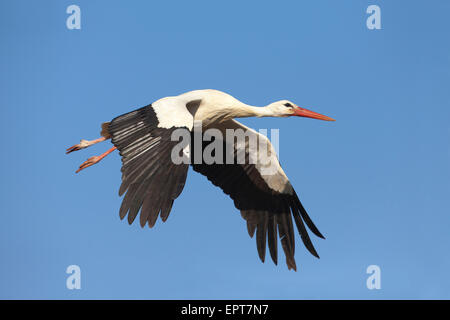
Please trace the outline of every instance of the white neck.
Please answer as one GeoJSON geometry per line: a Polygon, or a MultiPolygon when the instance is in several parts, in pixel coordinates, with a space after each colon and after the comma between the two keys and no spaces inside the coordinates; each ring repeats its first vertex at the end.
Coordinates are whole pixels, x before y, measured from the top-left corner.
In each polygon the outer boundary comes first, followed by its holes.
{"type": "Polygon", "coordinates": [[[259,107],[248,105],[225,93],[215,90],[195,90],[178,96],[186,103],[198,100],[202,101],[203,110],[199,110],[198,118],[203,120],[207,118],[213,121],[220,121],[234,118],[255,117],[264,117],[275,116],[269,104],[264,107],[259,107]]]}
{"type": "Polygon", "coordinates": [[[233,113],[235,118],[253,117],[267,117],[274,116],[272,111],[269,107],[269,105],[261,107],[253,106],[249,105],[239,102],[239,103],[232,106],[233,110],[233,113]]]}

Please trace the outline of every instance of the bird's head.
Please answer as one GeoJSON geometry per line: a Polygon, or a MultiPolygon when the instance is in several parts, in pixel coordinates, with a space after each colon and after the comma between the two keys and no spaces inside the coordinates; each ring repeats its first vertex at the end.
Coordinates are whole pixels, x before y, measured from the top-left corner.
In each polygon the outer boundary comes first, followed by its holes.
{"type": "Polygon", "coordinates": [[[287,100],[282,100],[275,102],[268,105],[268,109],[272,112],[272,116],[279,117],[297,116],[310,118],[328,121],[335,121],[334,119],[329,117],[298,106],[295,104],[287,100]]]}

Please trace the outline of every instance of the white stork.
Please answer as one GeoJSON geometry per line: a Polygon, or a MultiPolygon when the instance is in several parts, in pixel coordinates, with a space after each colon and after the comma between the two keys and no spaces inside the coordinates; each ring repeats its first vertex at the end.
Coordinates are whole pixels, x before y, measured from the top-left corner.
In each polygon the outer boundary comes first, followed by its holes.
{"type": "MultiPolygon", "coordinates": [[[[119,213],[122,220],[128,213],[128,223],[132,223],[140,210],[140,225],[153,227],[159,214],[163,222],[167,220],[174,201],[181,193],[185,183],[189,164],[185,163],[175,164],[171,159],[171,151],[178,142],[171,139],[174,129],[184,128],[192,133],[195,121],[201,121],[203,128],[216,128],[222,132],[226,129],[242,129],[250,136],[254,135],[268,142],[269,151],[264,154],[277,169],[270,173],[264,173],[258,163],[216,163],[208,164],[204,162],[191,164],[194,170],[204,175],[215,185],[219,187],[234,200],[234,204],[246,221],[249,235],[253,237],[256,230],[256,241],[259,257],[264,263],[266,250],[266,238],[272,259],[277,265],[277,243],[278,233],[285,255],[288,268],[296,270],[296,264],[294,258],[294,230],[292,221],[293,217],[302,240],[309,252],[318,257],[304,224],[317,236],[324,238],[307,214],[290,182],[280,165],[275,152],[267,138],[233,119],[235,118],[252,117],[279,117],[298,116],[330,121],[334,119],[300,107],[287,100],[278,101],[263,107],[250,106],[239,101],[230,95],[216,90],[196,90],[176,96],[163,98],[149,105],[117,117],[111,121],[102,124],[101,138],[91,141],[83,140],[78,144],[67,149],[67,153],[82,149],[110,138],[114,146],[102,155],[90,158],[79,167],[78,172],[98,162],[117,148],[122,158],[122,182],[119,192],[119,197],[125,193],[119,213]]],[[[259,157],[257,149],[236,143],[233,138],[234,159],[239,152],[244,152],[246,159],[259,157]]],[[[189,154],[189,150],[183,150],[184,154],[189,154]]],[[[231,142],[223,141],[224,145],[231,142]]]]}

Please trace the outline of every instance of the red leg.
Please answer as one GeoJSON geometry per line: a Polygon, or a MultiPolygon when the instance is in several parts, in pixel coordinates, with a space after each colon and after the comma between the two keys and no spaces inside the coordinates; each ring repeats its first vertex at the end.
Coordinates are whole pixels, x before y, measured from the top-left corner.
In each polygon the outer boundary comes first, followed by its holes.
{"type": "Polygon", "coordinates": [[[79,144],[77,144],[67,149],[66,150],[66,154],[86,148],[92,145],[106,140],[106,138],[104,137],[103,137],[93,140],[90,141],[82,139],[79,144]]]}
{"type": "Polygon", "coordinates": [[[105,157],[116,149],[115,145],[114,147],[113,147],[104,153],[99,156],[94,156],[85,161],[83,164],[81,164],[79,168],[76,172],[77,173],[84,169],[93,165],[97,163],[103,159],[105,157]]]}

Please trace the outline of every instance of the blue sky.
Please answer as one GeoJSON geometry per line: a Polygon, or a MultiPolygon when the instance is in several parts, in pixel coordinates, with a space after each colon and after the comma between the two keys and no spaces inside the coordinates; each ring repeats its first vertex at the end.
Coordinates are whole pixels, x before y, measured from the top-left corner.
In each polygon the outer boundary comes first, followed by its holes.
{"type": "Polygon", "coordinates": [[[450,51],[448,14],[450,7],[449,1],[150,1],[0,1],[0,103],[2,147],[1,170],[0,279],[0,298],[125,299],[350,299],[431,299],[450,298],[449,257],[450,126],[450,51]],[[303,119],[247,119],[242,122],[257,129],[280,128],[280,160],[309,213],[327,240],[312,238],[322,259],[315,259],[297,242],[296,257],[299,272],[288,272],[283,255],[277,267],[268,259],[264,265],[259,261],[254,239],[249,239],[244,221],[229,199],[202,176],[190,170],[185,190],[176,202],[167,223],[158,222],[154,229],[131,226],[117,217],[121,201],[117,194],[121,179],[119,154],[114,153],[95,166],[75,175],[76,168],[90,156],[100,154],[110,147],[109,141],[67,156],[63,150],[82,139],[98,138],[101,123],[163,97],[203,88],[220,89],[252,105],[264,105],[284,98],[338,120],[334,123],[303,119]],[[81,7],[81,30],[66,29],[66,8],[73,3],[81,7]],[[66,289],[66,267],[73,264],[81,266],[81,290],[66,289]],[[373,3],[381,7],[382,30],[368,30],[366,8],[373,3]],[[366,289],[366,268],[374,264],[381,267],[381,290],[366,289]]]}

